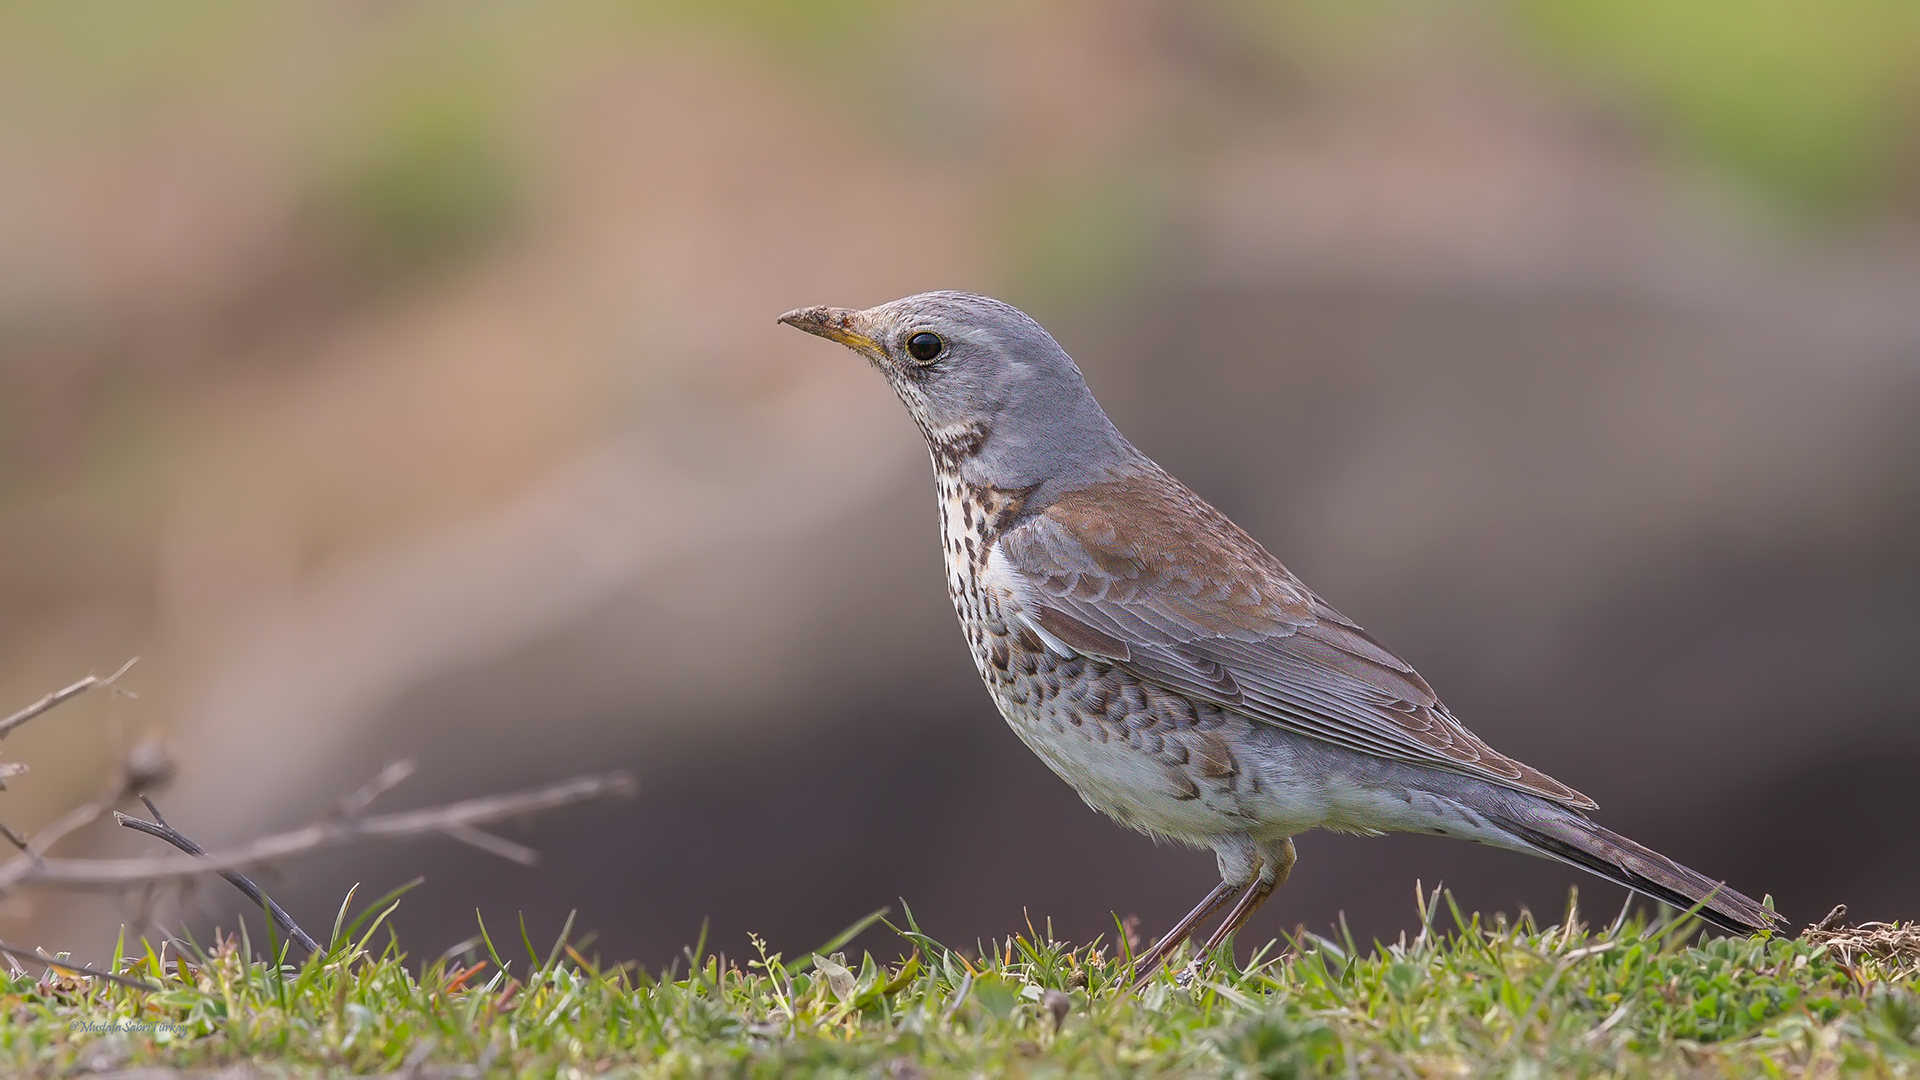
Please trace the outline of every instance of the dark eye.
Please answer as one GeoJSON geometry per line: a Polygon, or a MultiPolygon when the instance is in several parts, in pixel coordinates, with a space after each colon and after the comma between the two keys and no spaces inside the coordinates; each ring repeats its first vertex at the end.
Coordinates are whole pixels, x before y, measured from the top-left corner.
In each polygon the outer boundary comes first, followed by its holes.
{"type": "Polygon", "coordinates": [[[912,335],[906,342],[906,352],[916,360],[923,363],[930,362],[940,355],[945,344],[937,334],[923,331],[912,335]]]}

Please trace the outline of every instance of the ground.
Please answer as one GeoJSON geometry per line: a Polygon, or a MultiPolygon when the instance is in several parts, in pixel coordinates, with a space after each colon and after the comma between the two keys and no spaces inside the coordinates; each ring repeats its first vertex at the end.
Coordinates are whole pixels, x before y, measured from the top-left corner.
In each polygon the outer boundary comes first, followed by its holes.
{"type": "Polygon", "coordinates": [[[672,970],[656,974],[594,962],[566,938],[539,949],[520,930],[484,926],[465,955],[410,961],[386,926],[387,901],[335,926],[327,951],[301,964],[254,961],[262,943],[233,935],[208,948],[177,942],[121,958],[117,970],[148,989],[32,967],[0,980],[0,1069],[22,1073],[219,1071],[226,1075],[814,1075],[1198,1074],[1239,1076],[1500,1074],[1513,1075],[1920,1075],[1920,959],[1912,926],[1743,939],[1699,938],[1691,920],[1625,918],[1590,927],[1572,906],[1558,921],[1463,915],[1444,893],[1426,898],[1417,935],[1363,946],[1341,931],[1283,938],[1237,963],[1223,953],[1125,994],[1129,930],[1083,946],[1054,941],[1043,925],[970,948],[951,948],[918,933],[910,911],[871,915],[816,951],[785,957],[755,938],[743,956],[697,943],[672,970]],[[886,961],[841,952],[854,935],[877,925],[892,928],[898,955],[886,961]]]}

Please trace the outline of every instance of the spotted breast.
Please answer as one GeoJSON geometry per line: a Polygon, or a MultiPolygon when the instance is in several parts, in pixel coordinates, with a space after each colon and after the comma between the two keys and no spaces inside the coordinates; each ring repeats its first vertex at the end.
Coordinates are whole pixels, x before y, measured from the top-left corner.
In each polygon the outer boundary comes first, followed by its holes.
{"type": "Polygon", "coordinates": [[[1253,801],[1261,793],[1257,771],[1243,770],[1230,747],[1249,721],[1216,706],[1164,690],[1113,664],[1051,649],[1022,613],[1019,596],[992,568],[992,553],[999,537],[1023,515],[1033,491],[1009,491],[969,484],[951,459],[934,454],[942,541],[950,598],[978,670],[994,702],[1016,735],[1090,806],[1125,825],[1154,836],[1200,844],[1223,828],[1257,828],[1253,801]]]}

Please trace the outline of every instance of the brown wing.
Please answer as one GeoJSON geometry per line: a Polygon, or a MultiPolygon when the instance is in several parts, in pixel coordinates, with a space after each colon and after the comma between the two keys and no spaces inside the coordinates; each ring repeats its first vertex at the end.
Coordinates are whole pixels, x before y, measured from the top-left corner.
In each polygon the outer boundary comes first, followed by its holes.
{"type": "Polygon", "coordinates": [[[1250,717],[1361,752],[1474,775],[1586,811],[1597,804],[1540,772],[1496,753],[1454,718],[1419,673],[1306,588],[1256,542],[1208,504],[1164,473],[1154,472],[1077,491],[1006,532],[996,544],[1000,555],[1018,575],[1038,628],[1075,651],[1120,663],[1145,679],[1228,706],[1250,717]]]}

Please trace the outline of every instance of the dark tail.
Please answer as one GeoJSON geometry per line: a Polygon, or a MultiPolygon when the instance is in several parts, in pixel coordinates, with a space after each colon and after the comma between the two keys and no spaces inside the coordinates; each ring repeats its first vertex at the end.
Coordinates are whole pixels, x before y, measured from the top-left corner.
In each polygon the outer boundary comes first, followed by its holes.
{"type": "Polygon", "coordinates": [[[1748,936],[1781,923],[1780,914],[1729,888],[1605,828],[1570,810],[1540,807],[1536,812],[1508,813],[1500,825],[1540,853],[1580,867],[1600,877],[1684,910],[1700,905],[1699,916],[1730,933],[1748,936]]]}

